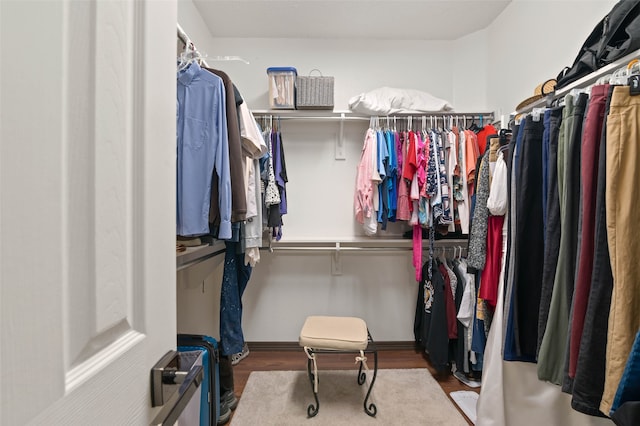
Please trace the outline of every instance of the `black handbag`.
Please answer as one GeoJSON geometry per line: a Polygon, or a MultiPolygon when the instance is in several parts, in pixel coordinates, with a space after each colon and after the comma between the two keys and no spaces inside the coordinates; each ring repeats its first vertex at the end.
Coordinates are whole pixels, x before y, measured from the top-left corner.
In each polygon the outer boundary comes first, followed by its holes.
{"type": "Polygon", "coordinates": [[[582,46],[572,66],[564,68],[557,77],[556,89],[562,88],[586,75],[591,73],[612,62],[627,55],[640,48],[640,0],[620,0],[613,8],[597,25],[582,46]]]}

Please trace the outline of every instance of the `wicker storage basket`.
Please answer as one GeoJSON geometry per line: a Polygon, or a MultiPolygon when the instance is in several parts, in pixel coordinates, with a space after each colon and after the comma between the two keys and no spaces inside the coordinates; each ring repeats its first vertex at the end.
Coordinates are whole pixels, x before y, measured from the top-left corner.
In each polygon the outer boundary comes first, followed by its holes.
{"type": "Polygon", "coordinates": [[[296,109],[333,109],[334,105],[334,77],[324,77],[319,70],[315,69],[310,72],[310,74],[316,70],[321,76],[297,76],[296,81],[296,109]]]}

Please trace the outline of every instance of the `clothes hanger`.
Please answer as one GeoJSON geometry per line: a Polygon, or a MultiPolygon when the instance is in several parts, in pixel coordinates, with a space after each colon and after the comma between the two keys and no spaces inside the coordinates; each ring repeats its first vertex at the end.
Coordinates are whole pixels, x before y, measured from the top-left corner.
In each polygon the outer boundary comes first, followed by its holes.
{"type": "Polygon", "coordinates": [[[181,71],[187,68],[199,55],[194,46],[193,43],[190,42],[185,44],[185,50],[180,54],[177,69],[177,71],[181,71]]]}
{"type": "Polygon", "coordinates": [[[610,80],[610,84],[615,85],[626,85],[627,83],[627,72],[628,72],[626,67],[616,69],[613,73],[610,80]]]}
{"type": "Polygon", "coordinates": [[[471,116],[471,119],[472,121],[469,126],[468,130],[469,130],[473,131],[477,133],[480,129],[478,127],[475,122],[475,116],[471,116]]]}
{"type": "Polygon", "coordinates": [[[501,129],[499,132],[500,145],[503,146],[509,143],[509,140],[507,140],[511,137],[512,133],[513,132],[509,129],[501,129]]]}
{"type": "Polygon", "coordinates": [[[543,108],[533,108],[531,112],[531,116],[533,120],[533,121],[538,122],[540,121],[541,115],[543,115],[547,108],[545,107],[543,108]]]}
{"type": "Polygon", "coordinates": [[[631,76],[640,74],[640,60],[638,59],[634,59],[628,63],[627,68],[627,76],[629,77],[631,76]]]}
{"type": "Polygon", "coordinates": [[[627,79],[627,83],[630,87],[630,94],[634,96],[640,92],[640,62],[637,58],[631,61],[627,66],[627,73],[628,77],[627,79]]]}
{"type": "Polygon", "coordinates": [[[601,77],[597,80],[596,81],[595,85],[602,85],[610,83],[610,82],[612,75],[613,74],[607,74],[601,77]]]}

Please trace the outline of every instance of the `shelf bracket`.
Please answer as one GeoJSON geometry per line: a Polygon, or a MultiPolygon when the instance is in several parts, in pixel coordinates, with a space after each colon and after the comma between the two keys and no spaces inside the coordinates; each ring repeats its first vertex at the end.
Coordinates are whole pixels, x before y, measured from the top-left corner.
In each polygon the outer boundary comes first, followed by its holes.
{"type": "Polygon", "coordinates": [[[345,160],[346,158],[345,154],[344,141],[344,129],[345,113],[340,113],[339,132],[337,139],[336,137],[335,152],[335,160],[345,160]]]}
{"type": "Polygon", "coordinates": [[[336,276],[338,275],[342,275],[342,260],[340,254],[340,249],[341,247],[340,242],[336,242],[335,245],[335,252],[333,253],[332,260],[332,275],[336,276]]]}

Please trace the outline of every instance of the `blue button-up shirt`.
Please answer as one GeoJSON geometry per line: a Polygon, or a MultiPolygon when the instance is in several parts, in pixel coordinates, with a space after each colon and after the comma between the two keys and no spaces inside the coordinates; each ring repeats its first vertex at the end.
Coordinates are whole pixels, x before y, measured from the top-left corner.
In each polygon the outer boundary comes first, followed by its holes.
{"type": "Polygon", "coordinates": [[[189,67],[178,72],[177,81],[177,235],[186,236],[209,234],[209,215],[212,174],[214,169],[218,176],[219,204],[221,220],[218,238],[227,239],[231,237],[231,191],[229,165],[229,154],[224,85],[221,78],[201,68],[197,63],[193,62],[189,67]]]}

